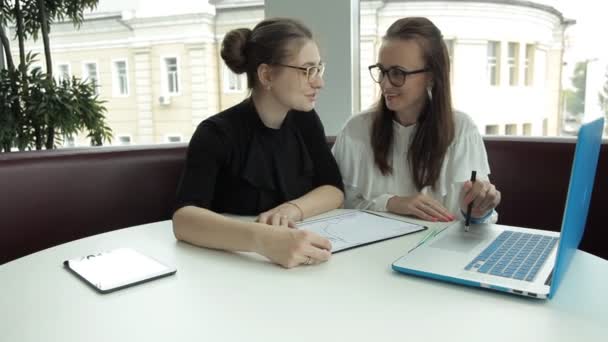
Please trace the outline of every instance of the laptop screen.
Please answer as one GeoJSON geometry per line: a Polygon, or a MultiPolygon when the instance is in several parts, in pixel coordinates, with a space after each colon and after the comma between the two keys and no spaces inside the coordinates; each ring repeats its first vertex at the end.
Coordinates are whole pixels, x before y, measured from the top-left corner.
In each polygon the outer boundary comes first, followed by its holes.
{"type": "Polygon", "coordinates": [[[580,126],[574,157],[565,208],[559,244],[549,297],[552,298],[560,283],[582,238],[585,227],[591,198],[602,139],[602,133],[604,125],[604,117],[580,126]]]}

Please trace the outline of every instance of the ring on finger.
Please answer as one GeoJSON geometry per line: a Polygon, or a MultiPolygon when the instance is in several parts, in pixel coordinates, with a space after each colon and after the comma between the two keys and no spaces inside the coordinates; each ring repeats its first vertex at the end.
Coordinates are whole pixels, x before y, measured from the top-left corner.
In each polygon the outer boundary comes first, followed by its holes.
{"type": "Polygon", "coordinates": [[[303,263],[306,265],[310,265],[312,262],[312,260],[310,256],[307,256],[307,258],[305,262],[303,263]]]}

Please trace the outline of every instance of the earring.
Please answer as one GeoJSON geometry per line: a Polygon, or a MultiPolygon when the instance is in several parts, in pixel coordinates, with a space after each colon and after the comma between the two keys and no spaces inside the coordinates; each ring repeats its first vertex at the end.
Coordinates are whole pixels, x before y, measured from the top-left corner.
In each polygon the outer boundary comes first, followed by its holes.
{"type": "Polygon", "coordinates": [[[268,84],[266,87],[267,90],[270,91],[272,87],[271,84],[268,84]]]}
{"type": "Polygon", "coordinates": [[[429,101],[432,100],[432,87],[430,86],[429,85],[426,89],[429,100],[429,101]]]}

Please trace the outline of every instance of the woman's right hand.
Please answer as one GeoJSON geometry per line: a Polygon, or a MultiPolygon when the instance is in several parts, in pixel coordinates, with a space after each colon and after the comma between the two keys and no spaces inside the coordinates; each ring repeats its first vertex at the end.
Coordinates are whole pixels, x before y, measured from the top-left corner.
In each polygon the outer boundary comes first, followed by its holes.
{"type": "Polygon", "coordinates": [[[419,193],[415,195],[406,197],[396,196],[389,199],[387,203],[387,210],[394,213],[413,216],[424,220],[436,222],[436,221],[445,222],[453,221],[455,218],[442,204],[430,196],[419,193]]]}
{"type": "Polygon", "coordinates": [[[309,231],[296,229],[285,229],[282,227],[274,226],[269,228],[261,237],[258,249],[258,253],[265,256],[273,262],[287,268],[292,268],[301,265],[319,264],[328,260],[331,255],[331,243],[327,239],[322,237],[315,233],[309,231]]]}

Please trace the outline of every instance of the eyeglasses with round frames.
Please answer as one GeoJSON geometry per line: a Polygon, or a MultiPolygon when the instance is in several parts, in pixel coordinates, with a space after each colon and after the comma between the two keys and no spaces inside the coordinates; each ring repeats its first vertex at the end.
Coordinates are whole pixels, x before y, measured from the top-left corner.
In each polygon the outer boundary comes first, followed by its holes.
{"type": "Polygon", "coordinates": [[[396,87],[401,87],[405,82],[408,75],[411,75],[430,71],[430,69],[425,67],[420,69],[412,70],[408,70],[404,68],[397,66],[392,66],[385,69],[381,64],[376,64],[368,67],[371,76],[373,80],[377,83],[381,83],[384,77],[388,75],[388,79],[391,84],[396,87]]]}
{"type": "Polygon", "coordinates": [[[304,72],[305,72],[306,78],[309,83],[311,83],[314,81],[315,77],[322,77],[324,73],[325,69],[325,64],[323,63],[316,65],[305,67],[296,66],[285,64],[278,63],[274,63],[274,65],[290,68],[300,70],[304,72]]]}

